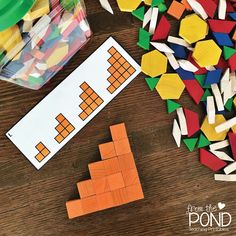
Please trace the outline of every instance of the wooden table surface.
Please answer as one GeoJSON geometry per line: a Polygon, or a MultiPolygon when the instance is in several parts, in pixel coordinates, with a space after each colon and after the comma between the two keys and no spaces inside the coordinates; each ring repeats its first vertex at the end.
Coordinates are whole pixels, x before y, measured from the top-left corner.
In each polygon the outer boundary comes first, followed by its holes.
{"type": "MultiPolygon", "coordinates": [[[[222,232],[217,235],[235,235],[236,226],[236,183],[214,182],[213,173],[199,163],[198,150],[191,153],[183,146],[178,150],[171,135],[172,122],[175,115],[167,115],[165,104],[156,92],[150,92],[144,80],[145,76],[140,75],[84,128],[57,154],[38,172],[5,136],[6,132],[21,118],[89,56],[105,39],[111,35],[139,62],[143,51],[136,46],[138,27],[142,24],[129,14],[121,13],[118,9],[115,1],[111,1],[115,13],[114,17],[103,10],[97,1],[87,0],[86,2],[89,19],[94,34],[91,40],[81,52],[77,53],[64,69],[55,76],[51,82],[38,91],[33,91],[0,81],[0,203],[0,235],[14,236],[53,235],[59,236],[88,235],[186,235],[191,234],[202,235],[202,233],[191,233],[188,228],[188,218],[186,212],[188,204],[199,206],[221,202],[226,204],[226,210],[231,213],[233,219],[228,232],[222,232]],[[135,157],[143,188],[145,199],[119,207],[103,211],[72,220],[68,220],[65,205],[65,201],[78,198],[76,182],[90,178],[87,165],[100,159],[97,145],[110,140],[109,126],[121,122],[125,122],[135,157]]],[[[198,110],[185,92],[181,100],[182,104],[196,111],[198,110]]],[[[172,20],[173,35],[177,32],[176,22],[172,20]]],[[[214,231],[208,235],[216,235],[214,231]]]]}

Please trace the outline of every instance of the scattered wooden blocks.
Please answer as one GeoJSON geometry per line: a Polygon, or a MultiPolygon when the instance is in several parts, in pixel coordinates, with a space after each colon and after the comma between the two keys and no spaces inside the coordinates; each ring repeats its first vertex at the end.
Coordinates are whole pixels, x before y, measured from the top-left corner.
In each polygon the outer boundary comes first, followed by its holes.
{"type": "Polygon", "coordinates": [[[80,199],[70,201],[66,202],[66,206],[69,219],[81,216],[98,211],[121,205],[138,200],[143,199],[144,197],[133,154],[131,150],[124,122],[116,125],[110,126],[110,129],[113,141],[99,145],[99,148],[102,159],[102,161],[95,162],[88,165],[91,179],[83,181],[77,183],[78,190],[80,195],[80,199]]]}

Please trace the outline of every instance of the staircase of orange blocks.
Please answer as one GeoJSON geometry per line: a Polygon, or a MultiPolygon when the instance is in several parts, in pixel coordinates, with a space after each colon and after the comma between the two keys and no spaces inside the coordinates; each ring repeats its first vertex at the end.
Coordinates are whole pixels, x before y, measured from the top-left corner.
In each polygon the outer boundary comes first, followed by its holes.
{"type": "Polygon", "coordinates": [[[139,178],[134,159],[130,146],[124,122],[116,125],[110,126],[110,129],[113,141],[99,145],[99,149],[102,161],[95,162],[88,165],[91,178],[87,180],[78,182],[77,185],[80,196],[80,199],[72,200],[66,202],[66,206],[69,219],[70,219],[98,211],[118,206],[144,198],[141,184],[139,178]]]}

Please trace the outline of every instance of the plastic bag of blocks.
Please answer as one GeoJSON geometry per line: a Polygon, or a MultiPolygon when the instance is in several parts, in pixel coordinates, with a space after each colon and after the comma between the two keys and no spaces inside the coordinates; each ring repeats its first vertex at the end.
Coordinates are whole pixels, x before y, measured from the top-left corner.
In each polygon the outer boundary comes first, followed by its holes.
{"type": "Polygon", "coordinates": [[[0,79],[6,81],[31,89],[38,90],[54,76],[57,72],[61,70],[72,57],[77,52],[87,43],[90,38],[92,33],[86,18],[85,6],[83,0],[27,0],[16,2],[13,9],[11,0],[0,0],[0,79]]]}

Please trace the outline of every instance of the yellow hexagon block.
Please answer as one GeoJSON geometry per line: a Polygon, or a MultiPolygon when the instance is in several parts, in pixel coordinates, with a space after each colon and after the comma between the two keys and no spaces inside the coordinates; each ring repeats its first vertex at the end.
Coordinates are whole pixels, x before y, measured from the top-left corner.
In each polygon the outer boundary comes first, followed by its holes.
{"type": "Polygon", "coordinates": [[[142,0],[117,0],[117,3],[121,11],[128,12],[132,12],[134,10],[141,4],[142,0]]]}
{"type": "Polygon", "coordinates": [[[152,4],[152,0],[144,0],[144,2],[145,4],[150,6],[152,4]]]}
{"type": "Polygon", "coordinates": [[[179,34],[185,41],[191,44],[196,42],[205,38],[208,33],[208,26],[206,22],[196,14],[192,14],[185,17],[185,18],[181,20],[179,34]]]}
{"type": "Polygon", "coordinates": [[[168,74],[163,74],[160,79],[156,86],[156,89],[159,94],[163,100],[168,99],[179,99],[185,87],[185,86],[178,74],[174,73],[166,73],[168,74]]]}
{"type": "Polygon", "coordinates": [[[205,41],[201,41],[197,42],[193,52],[192,56],[199,66],[204,67],[208,66],[212,66],[217,65],[221,55],[222,51],[218,45],[213,41],[215,40],[203,40],[205,41]]]}
{"type": "Polygon", "coordinates": [[[151,77],[155,77],[162,74],[166,73],[167,69],[167,58],[163,54],[156,50],[154,50],[152,51],[147,53],[142,56],[141,68],[143,72],[151,77]]]}
{"type": "Polygon", "coordinates": [[[209,141],[220,141],[225,140],[226,136],[228,132],[228,130],[226,130],[222,132],[218,133],[215,131],[215,127],[222,123],[226,121],[223,115],[218,114],[218,115],[215,116],[215,123],[213,124],[209,124],[208,121],[208,117],[206,116],[201,127],[202,132],[203,132],[209,141]]]}

